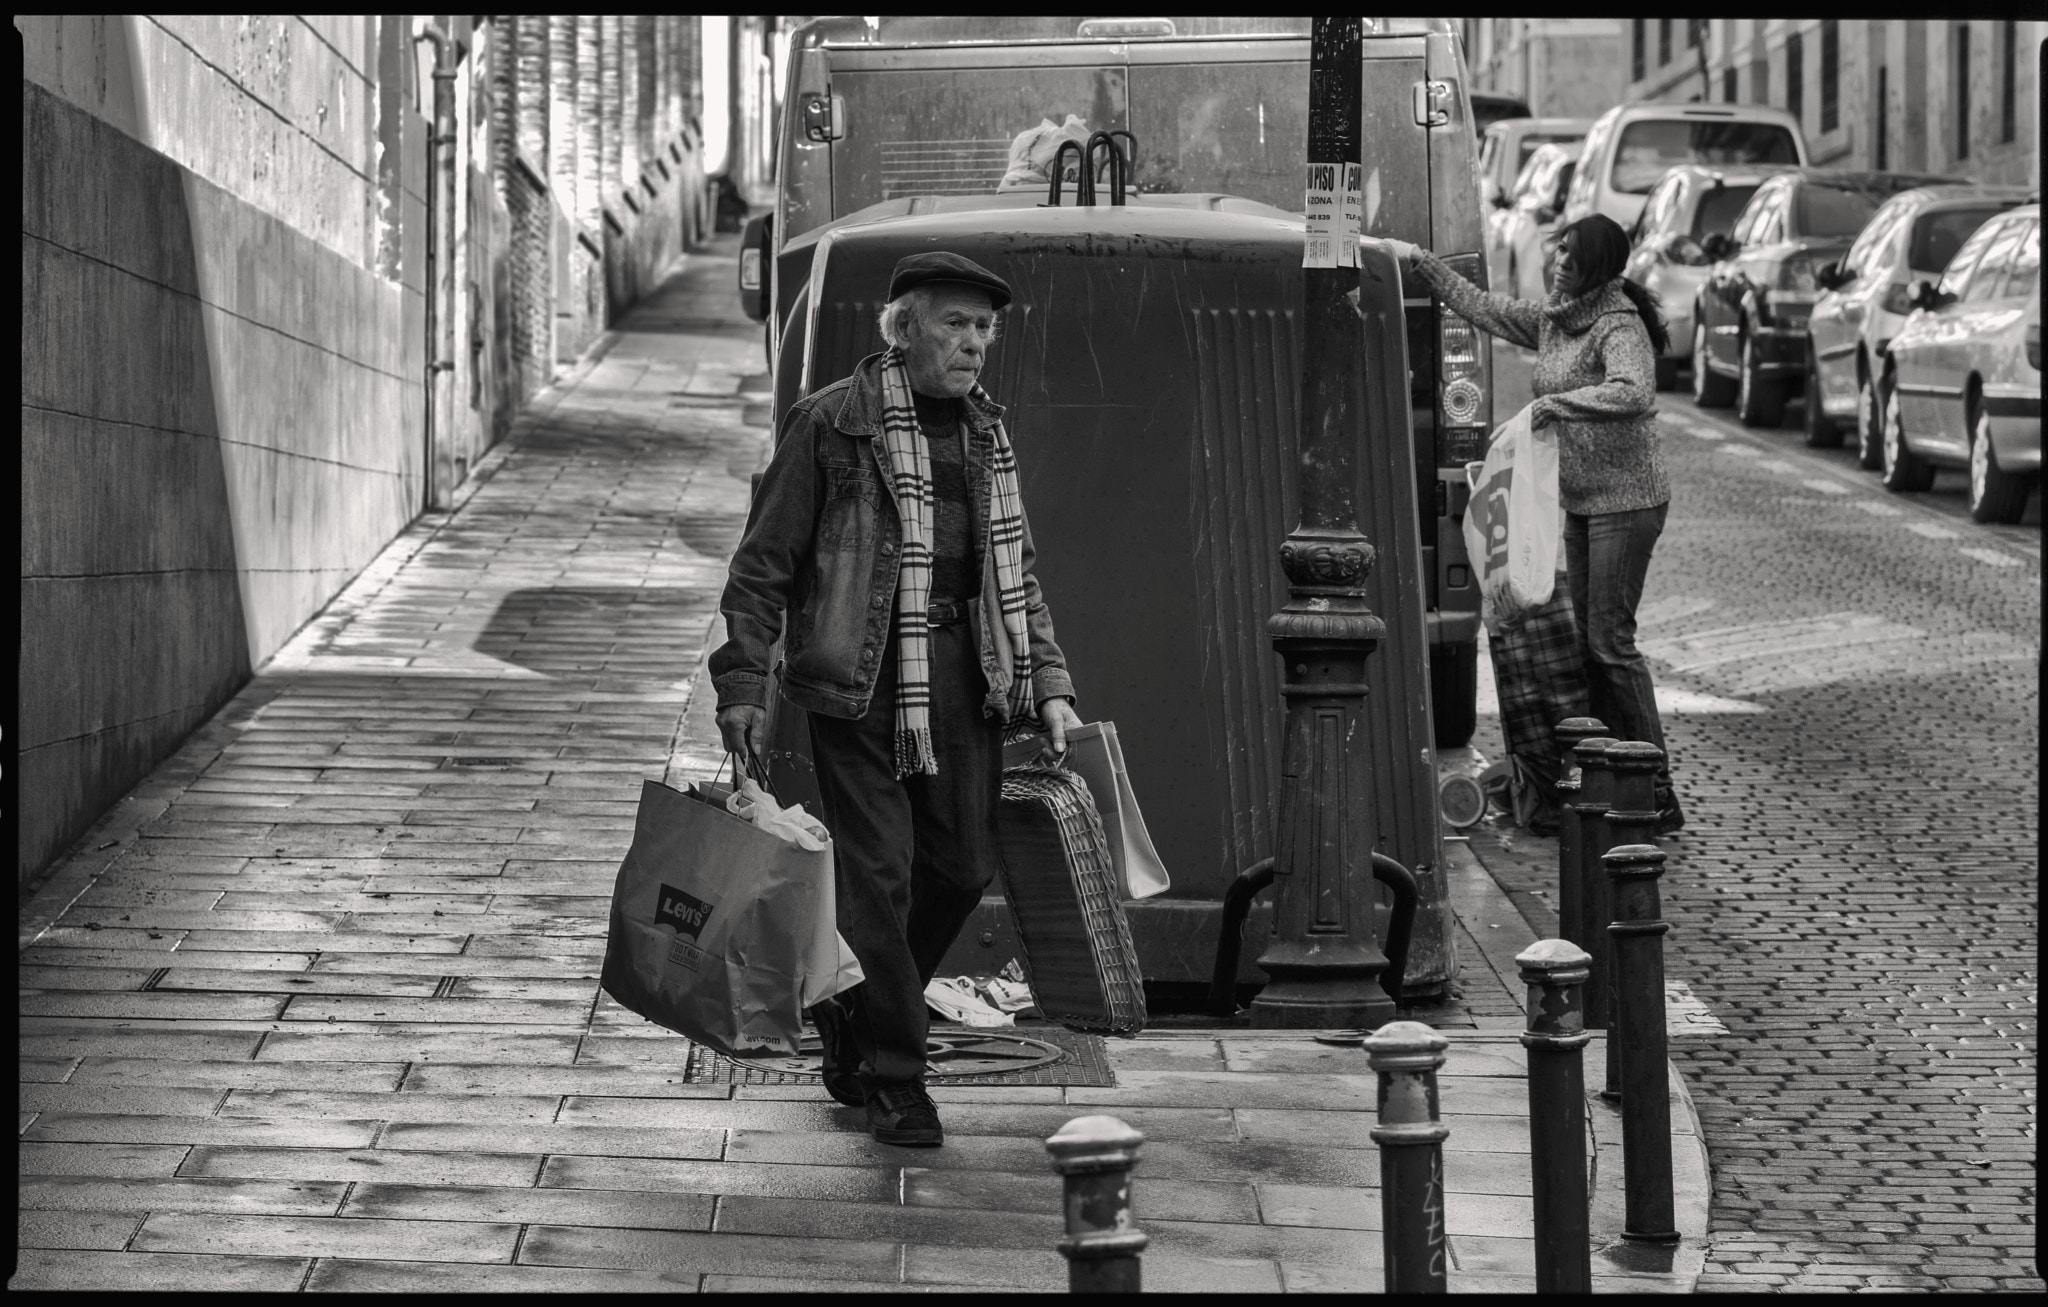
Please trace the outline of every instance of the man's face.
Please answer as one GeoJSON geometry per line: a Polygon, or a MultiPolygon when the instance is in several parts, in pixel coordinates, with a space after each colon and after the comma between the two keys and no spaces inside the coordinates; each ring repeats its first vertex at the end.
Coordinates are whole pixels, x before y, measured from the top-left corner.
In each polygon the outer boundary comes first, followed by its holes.
{"type": "Polygon", "coordinates": [[[986,359],[986,349],[994,338],[996,318],[989,295],[979,288],[959,283],[933,284],[930,304],[920,320],[914,319],[905,327],[909,342],[904,348],[905,364],[913,390],[930,396],[942,398],[966,396],[973,388],[986,359]]]}

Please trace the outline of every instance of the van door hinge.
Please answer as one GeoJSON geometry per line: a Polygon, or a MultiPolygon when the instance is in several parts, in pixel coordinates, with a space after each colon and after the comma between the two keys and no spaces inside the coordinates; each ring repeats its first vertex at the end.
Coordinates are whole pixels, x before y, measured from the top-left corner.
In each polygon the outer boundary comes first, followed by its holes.
{"type": "Polygon", "coordinates": [[[844,97],[836,95],[813,94],[805,98],[802,109],[804,130],[806,140],[822,143],[843,139],[846,129],[846,114],[844,97]]]}
{"type": "Polygon", "coordinates": [[[1446,126],[1450,120],[1449,105],[1452,91],[1450,83],[1436,80],[1426,80],[1415,83],[1413,87],[1413,116],[1416,124],[1427,127],[1446,126]]]}

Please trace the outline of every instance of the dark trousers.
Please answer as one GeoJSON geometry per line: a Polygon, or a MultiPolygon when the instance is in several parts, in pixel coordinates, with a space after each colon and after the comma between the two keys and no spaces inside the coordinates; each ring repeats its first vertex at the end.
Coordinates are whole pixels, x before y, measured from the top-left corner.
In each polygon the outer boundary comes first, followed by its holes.
{"type": "Polygon", "coordinates": [[[1665,522],[1668,504],[1652,508],[1591,516],[1567,513],[1564,532],[1569,586],[1589,692],[1590,711],[1616,740],[1652,743],[1666,754],[1656,782],[1660,805],[1673,802],[1669,752],[1654,699],[1654,688],[1647,661],[1635,646],[1636,616],[1652,554],[1665,522]]]}
{"type": "Polygon", "coordinates": [[[886,650],[868,713],[856,721],[810,715],[811,745],[825,821],[834,839],[838,928],[863,967],[864,981],[838,997],[861,1053],[863,1086],[923,1080],[929,1020],[923,992],[997,871],[995,825],[1001,770],[1002,725],[981,713],[987,685],[968,623],[933,628],[931,642],[931,721],[938,774],[896,779],[894,761],[896,651],[893,639],[886,650]]]}

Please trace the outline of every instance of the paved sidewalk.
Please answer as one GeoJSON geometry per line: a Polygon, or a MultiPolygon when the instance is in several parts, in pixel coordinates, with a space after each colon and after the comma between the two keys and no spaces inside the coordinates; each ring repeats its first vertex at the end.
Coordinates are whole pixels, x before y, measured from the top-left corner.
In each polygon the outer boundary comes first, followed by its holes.
{"type": "MultiPolygon", "coordinates": [[[[819,1089],[684,1083],[686,1041],[621,1010],[597,990],[610,884],[629,840],[640,779],[688,774],[706,759],[708,703],[693,694],[728,557],[767,446],[760,335],[733,307],[734,239],[691,259],[597,351],[538,402],[473,478],[456,510],[418,522],[207,725],[92,831],[21,913],[21,1267],[10,1288],[384,1290],[1063,1289],[1057,1190],[1041,1142],[1070,1117],[1108,1110],[1147,1133],[1136,1189],[1148,1289],[1379,1290],[1381,1275],[1373,1080],[1360,1054],[1295,1034],[1179,1030],[1109,1044],[1116,1086],[940,1088],[950,1142],[938,1152],[880,1147],[819,1089]]],[[[1520,998],[1511,956],[1536,936],[1476,859],[1453,853],[1464,994],[1443,1084],[1452,1287],[1526,1292],[1534,1266],[1520,998]]],[[[1689,1289],[1706,1218],[1704,1161],[1681,1089],[1674,1087],[1684,1245],[1675,1253],[1620,1247],[1618,1124],[1603,1105],[1592,1112],[1601,1289],[1689,1289]]]]}

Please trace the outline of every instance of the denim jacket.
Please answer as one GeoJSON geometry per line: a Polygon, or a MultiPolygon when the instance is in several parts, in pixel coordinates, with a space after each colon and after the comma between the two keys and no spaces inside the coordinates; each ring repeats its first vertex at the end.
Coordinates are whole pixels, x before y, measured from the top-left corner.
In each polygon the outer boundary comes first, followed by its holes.
{"type": "MultiPolygon", "coordinates": [[[[852,375],[799,401],[785,415],[777,445],[755,496],[720,604],[730,638],[708,660],[719,707],[766,704],[771,654],[778,635],[783,639],[780,687],[783,697],[808,711],[850,720],[865,716],[892,630],[902,529],[882,462],[880,354],[863,359],[852,375]]],[[[989,689],[983,712],[1000,717],[1015,673],[1009,639],[1002,635],[993,549],[989,547],[993,431],[1003,408],[969,398],[963,402],[968,435],[967,472],[974,527],[983,543],[982,593],[970,617],[989,689]]],[[[1034,702],[1074,693],[1033,569],[1035,554],[1027,519],[1023,532],[1022,561],[1034,702]]]]}

